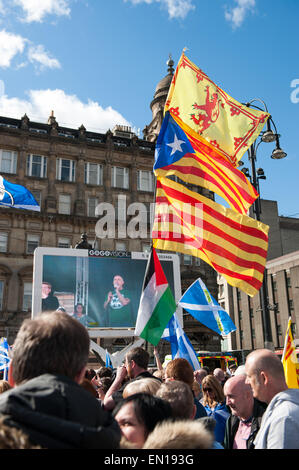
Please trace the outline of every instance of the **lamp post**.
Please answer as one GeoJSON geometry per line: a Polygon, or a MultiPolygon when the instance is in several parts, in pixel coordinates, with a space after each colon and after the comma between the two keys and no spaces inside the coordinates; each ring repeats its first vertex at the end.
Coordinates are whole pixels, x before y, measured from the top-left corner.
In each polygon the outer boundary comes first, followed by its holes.
{"type": "MultiPolygon", "coordinates": [[[[252,144],[248,150],[248,158],[251,165],[251,180],[252,184],[260,195],[259,181],[261,179],[267,179],[262,168],[256,169],[256,157],[258,148],[261,143],[265,143],[276,142],[276,147],[273,151],[271,157],[273,159],[280,159],[285,158],[287,154],[281,149],[279,139],[280,135],[278,133],[274,122],[271,116],[270,116],[267,122],[267,127],[266,131],[262,132],[259,141],[252,144]],[[271,128],[271,122],[273,125],[275,130],[275,134],[271,128]]],[[[262,316],[264,339],[264,347],[267,349],[274,350],[274,346],[271,327],[270,316],[270,309],[267,282],[267,271],[265,267],[262,286],[259,293],[262,316]]],[[[253,207],[253,211],[256,220],[261,221],[261,205],[260,196],[255,200],[253,207]]],[[[266,104],[261,99],[254,99],[245,105],[249,107],[251,106],[260,110],[264,110],[259,107],[252,104],[254,101],[258,101],[262,103],[265,111],[268,112],[266,104]]],[[[242,170],[245,175],[249,176],[249,170],[245,168],[242,170]]]]}

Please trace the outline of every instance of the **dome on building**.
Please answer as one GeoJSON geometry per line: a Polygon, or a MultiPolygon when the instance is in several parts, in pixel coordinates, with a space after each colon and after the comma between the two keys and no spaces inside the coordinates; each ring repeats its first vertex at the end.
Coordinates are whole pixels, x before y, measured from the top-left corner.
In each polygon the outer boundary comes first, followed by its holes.
{"type": "Polygon", "coordinates": [[[168,62],[167,60],[168,69],[168,73],[165,77],[160,80],[156,87],[154,95],[154,101],[156,98],[160,98],[168,94],[168,92],[172,79],[174,71],[173,67],[174,63],[170,55],[168,62]]]}

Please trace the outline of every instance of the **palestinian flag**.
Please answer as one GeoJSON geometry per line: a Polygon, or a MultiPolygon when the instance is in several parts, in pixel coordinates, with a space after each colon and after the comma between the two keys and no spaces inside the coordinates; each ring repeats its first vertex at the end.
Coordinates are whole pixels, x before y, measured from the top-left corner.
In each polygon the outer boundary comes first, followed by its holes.
{"type": "Polygon", "coordinates": [[[144,339],[155,346],[158,344],[166,326],[176,310],[176,304],[156,252],[153,247],[148,261],[143,286],[137,317],[135,331],[135,335],[144,339]]]}

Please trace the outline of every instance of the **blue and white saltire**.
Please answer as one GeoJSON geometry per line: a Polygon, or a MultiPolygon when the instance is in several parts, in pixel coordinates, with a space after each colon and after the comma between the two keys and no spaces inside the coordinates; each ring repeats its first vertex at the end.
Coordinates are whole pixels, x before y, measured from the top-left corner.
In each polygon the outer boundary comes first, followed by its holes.
{"type": "Polygon", "coordinates": [[[181,358],[186,359],[190,363],[194,370],[199,370],[200,366],[196,353],[192,345],[187,336],[183,330],[177,318],[176,313],[174,313],[163,333],[161,339],[169,341],[171,345],[172,359],[181,358]]]}
{"type": "Polygon", "coordinates": [[[7,342],[7,338],[2,337],[0,340],[0,371],[3,371],[3,380],[7,380],[8,375],[8,371],[10,364],[11,360],[10,353],[10,348],[7,342]]]}
{"type": "Polygon", "coordinates": [[[105,366],[108,368],[112,368],[113,370],[113,366],[111,358],[109,353],[107,349],[106,350],[106,359],[105,366]]]}
{"type": "Polygon", "coordinates": [[[4,206],[11,207],[18,209],[24,209],[36,211],[40,211],[40,207],[34,197],[28,189],[21,185],[9,182],[0,175],[0,205],[4,206]]]}
{"type": "Polygon", "coordinates": [[[188,288],[179,301],[179,305],[191,314],[195,319],[220,335],[224,336],[237,329],[227,312],[220,306],[209,292],[203,281],[199,278],[188,288]]]}

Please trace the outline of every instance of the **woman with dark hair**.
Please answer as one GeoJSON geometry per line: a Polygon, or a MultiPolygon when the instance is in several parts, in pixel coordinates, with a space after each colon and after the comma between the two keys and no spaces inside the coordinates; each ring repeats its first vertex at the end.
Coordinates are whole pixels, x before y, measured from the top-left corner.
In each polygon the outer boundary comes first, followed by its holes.
{"type": "Polygon", "coordinates": [[[124,438],[131,443],[137,448],[142,448],[148,435],[155,428],[156,424],[165,420],[172,418],[172,411],[169,403],[153,395],[145,393],[138,393],[129,396],[121,401],[117,403],[112,413],[119,425],[124,438]]]}
{"type": "Polygon", "coordinates": [[[223,444],[224,436],[225,432],[226,422],[230,414],[228,409],[225,403],[225,398],[222,386],[218,379],[212,375],[207,375],[202,381],[202,386],[203,398],[202,403],[205,408],[207,415],[215,419],[216,423],[214,433],[215,431],[215,440],[221,444],[223,444]]]}
{"type": "Polygon", "coordinates": [[[93,320],[85,313],[85,308],[83,304],[81,303],[77,303],[74,308],[73,317],[86,327],[88,327],[88,323],[93,320]]]}

